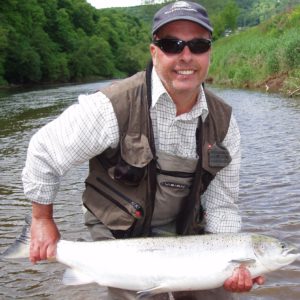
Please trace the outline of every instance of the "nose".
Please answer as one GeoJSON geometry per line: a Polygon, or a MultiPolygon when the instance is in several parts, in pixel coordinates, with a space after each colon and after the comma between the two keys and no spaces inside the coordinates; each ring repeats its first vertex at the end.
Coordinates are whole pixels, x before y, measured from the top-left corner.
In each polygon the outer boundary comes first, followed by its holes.
{"type": "Polygon", "coordinates": [[[187,45],[185,45],[185,46],[181,53],[180,52],[181,59],[183,59],[185,61],[190,61],[192,57],[192,53],[187,45]]]}

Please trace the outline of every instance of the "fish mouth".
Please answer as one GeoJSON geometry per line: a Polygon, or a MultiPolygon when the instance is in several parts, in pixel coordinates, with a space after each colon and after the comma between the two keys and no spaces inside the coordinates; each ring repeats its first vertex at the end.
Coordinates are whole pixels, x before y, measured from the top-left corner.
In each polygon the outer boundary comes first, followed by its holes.
{"type": "Polygon", "coordinates": [[[299,257],[300,257],[300,250],[295,246],[291,247],[291,248],[286,250],[284,254],[284,256],[291,255],[295,255],[299,257]]]}
{"type": "Polygon", "coordinates": [[[295,248],[293,249],[291,249],[287,251],[287,254],[291,254],[298,255],[300,256],[300,252],[299,249],[295,248]]]}

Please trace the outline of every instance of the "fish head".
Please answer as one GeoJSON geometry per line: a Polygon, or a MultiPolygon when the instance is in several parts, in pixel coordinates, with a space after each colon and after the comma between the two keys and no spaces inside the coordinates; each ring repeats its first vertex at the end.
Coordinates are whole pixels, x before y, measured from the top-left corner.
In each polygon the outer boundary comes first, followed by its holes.
{"type": "Polygon", "coordinates": [[[300,257],[300,251],[297,246],[296,246],[291,243],[286,242],[272,237],[261,235],[253,235],[252,238],[253,247],[255,254],[259,260],[264,266],[267,270],[272,271],[279,269],[293,262],[300,257]]]}

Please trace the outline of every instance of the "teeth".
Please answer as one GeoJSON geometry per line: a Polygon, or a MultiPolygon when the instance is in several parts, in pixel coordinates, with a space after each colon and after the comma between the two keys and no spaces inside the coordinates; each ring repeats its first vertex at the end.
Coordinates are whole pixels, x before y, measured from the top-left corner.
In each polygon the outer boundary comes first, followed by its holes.
{"type": "Polygon", "coordinates": [[[190,75],[194,73],[194,71],[192,70],[181,70],[177,71],[178,74],[183,75],[190,75]]]}

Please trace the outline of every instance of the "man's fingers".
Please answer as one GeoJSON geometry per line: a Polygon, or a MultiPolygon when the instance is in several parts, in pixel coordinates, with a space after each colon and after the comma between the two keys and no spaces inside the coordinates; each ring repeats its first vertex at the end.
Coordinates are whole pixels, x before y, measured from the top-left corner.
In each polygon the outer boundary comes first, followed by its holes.
{"type": "Polygon", "coordinates": [[[261,276],[257,277],[253,279],[253,283],[257,283],[255,284],[261,285],[265,283],[265,277],[261,276]]]}
{"type": "Polygon", "coordinates": [[[40,248],[36,245],[31,242],[30,247],[30,260],[32,263],[36,263],[37,261],[41,260],[40,257],[40,248]]]}
{"type": "Polygon", "coordinates": [[[238,269],[235,269],[232,276],[230,278],[225,281],[224,285],[223,285],[225,290],[232,292],[233,291],[237,288],[238,277],[239,273],[238,275],[238,269]]]}
{"type": "Polygon", "coordinates": [[[238,290],[239,292],[243,292],[250,291],[253,285],[253,282],[249,270],[243,267],[240,267],[239,270],[239,277],[238,290]]]}
{"type": "Polygon", "coordinates": [[[54,260],[56,256],[56,245],[52,245],[54,244],[50,245],[49,245],[47,249],[47,257],[45,257],[49,260],[54,260]]]}
{"type": "Polygon", "coordinates": [[[40,246],[35,244],[31,244],[30,247],[30,261],[33,263],[37,263],[35,262],[42,260],[46,260],[55,257],[56,253],[56,246],[54,245],[48,245],[50,246],[44,245],[40,246]]]}
{"type": "Polygon", "coordinates": [[[248,269],[242,266],[235,269],[234,270],[233,274],[230,278],[225,281],[224,286],[223,284],[225,290],[232,292],[245,292],[250,291],[253,285],[253,281],[252,280],[251,275],[248,269]]]}

